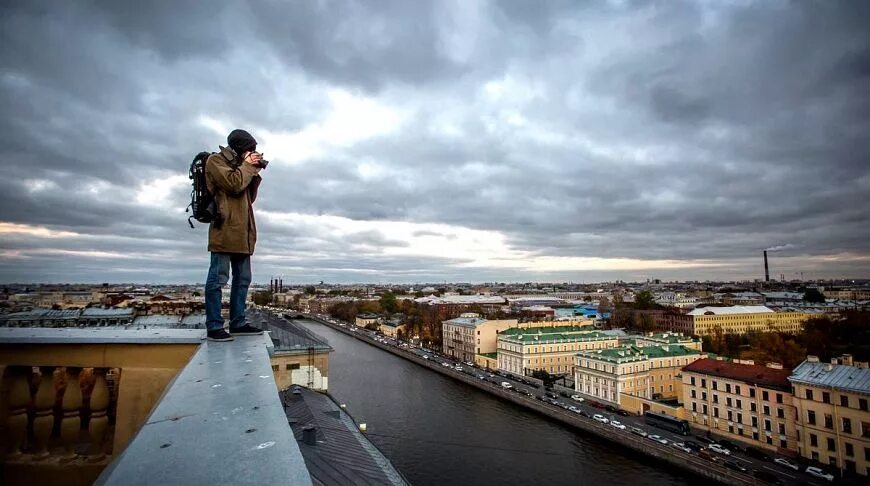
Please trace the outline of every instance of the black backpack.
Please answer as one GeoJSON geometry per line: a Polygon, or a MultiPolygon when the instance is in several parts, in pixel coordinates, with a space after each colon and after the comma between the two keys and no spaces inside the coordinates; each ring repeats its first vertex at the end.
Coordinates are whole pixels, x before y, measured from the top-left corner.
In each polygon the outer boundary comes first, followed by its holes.
{"type": "Polygon", "coordinates": [[[198,222],[208,224],[214,222],[218,219],[219,215],[213,195],[208,191],[206,180],[206,165],[207,159],[213,154],[209,152],[201,152],[194,157],[190,165],[189,176],[192,181],[191,201],[185,212],[193,213],[188,219],[191,228],[195,228],[190,219],[196,219],[198,222]]]}

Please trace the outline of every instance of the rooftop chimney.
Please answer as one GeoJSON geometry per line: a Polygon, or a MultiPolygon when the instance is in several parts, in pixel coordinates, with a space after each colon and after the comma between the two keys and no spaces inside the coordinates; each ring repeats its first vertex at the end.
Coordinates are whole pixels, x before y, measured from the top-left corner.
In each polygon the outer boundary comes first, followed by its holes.
{"type": "Polygon", "coordinates": [[[842,363],[843,365],[852,366],[853,364],[853,358],[851,354],[843,354],[841,358],[842,363]]]}
{"type": "Polygon", "coordinates": [[[302,430],[302,441],[306,444],[312,446],[316,446],[317,443],[316,438],[316,428],[312,425],[305,425],[302,430]]]}
{"type": "Polygon", "coordinates": [[[769,368],[776,369],[780,370],[783,369],[783,365],[781,363],[771,362],[769,363],[768,363],[765,365],[769,368]]]}
{"type": "Polygon", "coordinates": [[[814,363],[818,363],[819,361],[819,360],[818,356],[812,355],[808,355],[806,359],[807,362],[814,363]]]}
{"type": "Polygon", "coordinates": [[[767,250],[764,250],[763,253],[764,260],[765,278],[765,282],[769,282],[769,274],[768,259],[767,250]]]}

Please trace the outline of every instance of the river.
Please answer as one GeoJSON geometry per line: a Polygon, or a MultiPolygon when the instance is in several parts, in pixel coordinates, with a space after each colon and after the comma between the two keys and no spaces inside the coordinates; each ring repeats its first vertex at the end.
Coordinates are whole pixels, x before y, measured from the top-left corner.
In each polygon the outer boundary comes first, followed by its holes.
{"type": "Polygon", "coordinates": [[[428,370],[318,323],[306,320],[301,322],[314,332],[327,339],[335,351],[330,355],[329,374],[329,391],[339,402],[347,404],[347,410],[356,420],[367,424],[369,438],[415,486],[438,485],[523,485],[536,484],[559,485],[598,484],[665,485],[689,484],[698,480],[646,457],[573,430],[513,404],[504,402],[481,391],[428,370]]]}

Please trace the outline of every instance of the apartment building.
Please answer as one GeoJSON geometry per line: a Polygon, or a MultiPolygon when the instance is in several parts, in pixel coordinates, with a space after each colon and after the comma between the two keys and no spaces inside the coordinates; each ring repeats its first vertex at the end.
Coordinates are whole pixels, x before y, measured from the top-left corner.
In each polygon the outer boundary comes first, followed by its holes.
{"type": "MultiPolygon", "coordinates": [[[[575,389],[579,392],[619,406],[629,396],[650,399],[662,399],[679,398],[680,390],[680,371],[682,367],[706,356],[700,350],[680,345],[660,345],[639,346],[631,345],[612,348],[582,351],[576,354],[574,372],[575,389]]],[[[642,411],[643,407],[638,401],[636,413],[642,411]]]]}
{"type": "Polygon", "coordinates": [[[448,320],[442,322],[442,352],[447,355],[468,362],[474,362],[477,354],[497,352],[497,337],[498,333],[518,324],[516,319],[500,320],[488,320],[475,313],[463,313],[460,317],[448,320]]]}
{"type": "Polygon", "coordinates": [[[703,307],[692,310],[686,314],[666,313],[655,317],[656,325],[661,328],[686,334],[701,336],[714,334],[719,330],[725,334],[742,334],[750,332],[780,332],[796,334],[802,330],[804,321],[814,317],[822,317],[820,313],[796,311],[790,312],[777,312],[765,306],[756,305],[750,306],[703,307]]]}
{"type": "Polygon", "coordinates": [[[696,427],[730,439],[773,451],[780,449],[795,450],[798,440],[797,414],[789,381],[790,370],[774,364],[760,366],[749,360],[728,360],[707,358],[695,361],[682,369],[683,402],[686,409],[686,418],[696,427]]]}
{"type": "Polygon", "coordinates": [[[660,333],[649,333],[641,335],[627,336],[624,344],[633,344],[640,347],[650,346],[677,345],[700,351],[702,348],[702,340],[676,332],[662,332],[660,333]]]}
{"type": "Polygon", "coordinates": [[[571,373],[574,362],[574,355],[580,351],[611,348],[618,346],[618,337],[594,330],[591,326],[568,325],[560,326],[517,328],[510,328],[499,334],[497,340],[497,361],[499,369],[520,375],[528,374],[535,370],[543,370],[553,374],[562,374],[571,373]]]}
{"type": "Polygon", "coordinates": [[[870,412],[867,407],[870,396],[870,371],[866,363],[854,363],[849,354],[828,363],[821,363],[815,356],[810,356],[794,370],[793,374],[788,378],[792,385],[799,422],[797,451],[804,457],[850,472],[866,476],[870,475],[870,412]]]}

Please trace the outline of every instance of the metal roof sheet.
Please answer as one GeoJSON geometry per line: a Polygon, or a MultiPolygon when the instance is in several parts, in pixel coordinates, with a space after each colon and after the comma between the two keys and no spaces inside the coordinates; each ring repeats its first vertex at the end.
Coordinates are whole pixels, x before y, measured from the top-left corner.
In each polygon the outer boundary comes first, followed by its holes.
{"type": "Polygon", "coordinates": [[[833,388],[866,394],[870,394],[870,369],[852,366],[818,362],[805,361],[795,368],[789,379],[790,381],[817,386],[833,388]]]}

